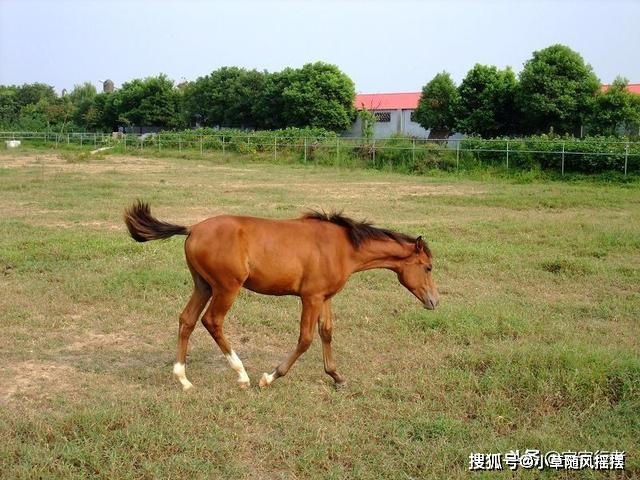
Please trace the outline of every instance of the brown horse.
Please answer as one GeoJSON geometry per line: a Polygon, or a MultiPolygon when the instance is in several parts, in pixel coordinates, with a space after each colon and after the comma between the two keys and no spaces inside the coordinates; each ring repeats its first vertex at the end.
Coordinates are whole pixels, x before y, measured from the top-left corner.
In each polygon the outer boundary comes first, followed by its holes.
{"type": "Polygon", "coordinates": [[[421,237],[416,238],[390,230],[374,227],[370,223],[354,221],[340,214],[327,214],[313,211],[298,219],[274,220],[242,216],[222,215],[210,218],[190,227],[163,222],[152,216],[148,205],[139,201],[125,211],[124,220],[133,239],[139,242],[166,238],[176,235],[186,235],[185,250],[187,263],[194,282],[193,293],[179,319],[178,350],[173,372],[186,391],[192,387],[185,373],[188,340],[206,304],[211,300],[202,318],[202,322],[222,351],[233,370],[237,372],[239,385],[244,388],[249,387],[250,381],[242,363],[223,333],[223,322],[239,291],[243,287],[255,292],[270,295],[295,295],[301,298],[302,306],[299,338],[295,350],[270,374],[264,373],[259,383],[260,387],[266,387],[275,379],[285,375],[293,364],[310,346],[316,324],[322,343],[325,372],[333,378],[337,386],[344,384],[345,378],[337,372],[331,349],[332,329],[331,298],[340,291],[354,272],[383,267],[395,272],[401,284],[417,297],[427,309],[435,309],[439,297],[432,275],[432,254],[421,237]]]}

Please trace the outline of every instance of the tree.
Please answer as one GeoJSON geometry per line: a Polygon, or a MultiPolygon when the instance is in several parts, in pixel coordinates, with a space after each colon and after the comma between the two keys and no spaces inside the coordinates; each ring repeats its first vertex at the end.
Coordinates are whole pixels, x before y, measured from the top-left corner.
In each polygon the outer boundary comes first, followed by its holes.
{"type": "Polygon", "coordinates": [[[285,128],[288,126],[286,101],[284,95],[285,89],[292,84],[295,73],[295,69],[289,67],[281,71],[267,74],[263,86],[262,90],[257,97],[253,109],[253,113],[257,128],[264,129],[274,129],[285,128]]]}
{"type": "Polygon", "coordinates": [[[73,107],[72,119],[75,126],[81,129],[86,129],[89,125],[89,120],[93,114],[93,112],[90,113],[97,91],[94,85],[90,82],[86,82],[81,85],[75,85],[72,91],[67,96],[73,107]]]}
{"type": "Polygon", "coordinates": [[[185,86],[184,103],[186,117],[189,123],[210,126],[232,127],[241,128],[254,127],[256,123],[255,119],[254,110],[257,100],[263,89],[266,73],[235,67],[223,67],[185,86]]]}
{"type": "Polygon", "coordinates": [[[629,134],[638,134],[638,127],[640,124],[640,95],[629,92],[627,88],[628,80],[618,76],[611,85],[604,91],[598,94],[596,98],[594,112],[589,127],[589,133],[605,135],[614,135],[621,132],[629,134]]]}
{"type": "Polygon", "coordinates": [[[445,72],[440,72],[432,80],[423,87],[418,106],[414,112],[414,118],[424,129],[431,129],[429,136],[431,138],[446,138],[456,125],[456,111],[458,107],[459,97],[458,91],[449,73],[445,72]]]}
{"type": "Polygon", "coordinates": [[[60,102],[52,86],[40,83],[33,83],[20,86],[0,86],[0,125],[4,128],[15,128],[29,130],[42,130],[50,126],[51,119],[57,116],[54,111],[60,102]]]}
{"type": "Polygon", "coordinates": [[[305,64],[301,69],[287,71],[283,76],[287,84],[282,92],[283,120],[286,127],[318,127],[337,132],[347,130],[353,123],[356,113],[353,103],[355,96],[355,86],[352,80],[336,66],[321,62],[305,64]]]}
{"type": "Polygon", "coordinates": [[[456,129],[461,132],[469,134],[477,134],[485,138],[491,138],[514,133],[516,119],[514,97],[518,85],[515,75],[511,69],[499,70],[494,66],[487,66],[476,64],[467,74],[458,88],[459,98],[456,129]]]}
{"type": "Polygon", "coordinates": [[[105,109],[114,108],[118,113],[117,122],[122,125],[151,126],[168,129],[182,127],[180,112],[180,91],[174,87],[173,81],[169,80],[164,74],[155,77],[150,77],[143,79],[135,79],[128,83],[124,83],[120,89],[108,95],[105,109]]]}
{"type": "Polygon", "coordinates": [[[32,84],[24,84],[17,88],[17,100],[21,108],[30,105],[35,105],[39,103],[44,104],[52,103],[58,98],[52,86],[41,83],[34,83],[32,84]]]}
{"type": "Polygon", "coordinates": [[[15,86],[0,86],[0,128],[8,130],[14,128],[18,123],[20,116],[20,106],[17,93],[19,88],[15,86]]]}
{"type": "Polygon", "coordinates": [[[533,53],[533,58],[526,62],[520,76],[517,103],[522,116],[522,126],[524,133],[544,133],[552,130],[558,133],[578,134],[587,119],[591,116],[595,97],[600,87],[600,82],[590,65],[586,64],[581,56],[566,46],[557,44],[533,53]]]}

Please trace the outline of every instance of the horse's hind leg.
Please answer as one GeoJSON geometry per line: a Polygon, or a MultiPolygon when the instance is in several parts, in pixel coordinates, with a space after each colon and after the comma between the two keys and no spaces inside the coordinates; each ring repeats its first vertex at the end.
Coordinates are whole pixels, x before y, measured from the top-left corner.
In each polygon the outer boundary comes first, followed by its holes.
{"type": "Polygon", "coordinates": [[[323,356],[325,372],[334,379],[336,386],[341,386],[345,384],[346,380],[341,374],[336,371],[336,365],[333,357],[331,344],[332,338],[332,323],[331,300],[326,300],[323,306],[322,313],[318,323],[318,331],[322,341],[323,356]]]}
{"type": "Polygon", "coordinates": [[[189,389],[193,386],[186,376],[186,358],[189,338],[200,315],[211,295],[211,289],[207,283],[196,273],[192,272],[194,283],[194,290],[185,308],[181,314],[179,320],[178,344],[176,361],[173,367],[173,373],[182,385],[185,391],[189,389]]]}
{"type": "Polygon", "coordinates": [[[231,346],[223,331],[223,325],[225,317],[232,305],[240,289],[240,285],[232,287],[216,287],[210,304],[202,318],[202,322],[213,338],[225,356],[230,366],[238,375],[237,381],[241,388],[246,388],[250,387],[250,380],[242,362],[231,346]]]}

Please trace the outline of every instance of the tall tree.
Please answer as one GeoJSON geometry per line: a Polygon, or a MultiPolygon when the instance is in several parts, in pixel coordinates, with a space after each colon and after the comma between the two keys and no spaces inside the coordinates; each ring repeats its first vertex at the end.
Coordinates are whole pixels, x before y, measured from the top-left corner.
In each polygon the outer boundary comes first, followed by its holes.
{"type": "Polygon", "coordinates": [[[591,66],[585,63],[581,55],[564,45],[556,44],[534,53],[532,58],[526,62],[520,76],[517,100],[522,117],[524,133],[544,133],[552,130],[558,133],[579,134],[582,126],[592,113],[595,98],[600,88],[600,83],[591,66]]]}
{"type": "Polygon", "coordinates": [[[258,95],[253,109],[254,117],[257,127],[263,129],[276,129],[288,127],[286,100],[284,94],[285,90],[293,83],[293,79],[296,74],[296,70],[289,67],[281,71],[267,74],[264,82],[262,91],[258,95]]]}
{"type": "Polygon", "coordinates": [[[456,125],[456,113],[459,101],[459,94],[454,82],[448,72],[442,72],[437,74],[434,78],[423,87],[418,106],[414,112],[414,117],[421,126],[426,129],[431,129],[430,138],[446,138],[456,125]]]}
{"type": "Polygon", "coordinates": [[[254,127],[256,123],[254,116],[254,110],[258,97],[263,89],[266,73],[235,67],[223,67],[185,86],[184,99],[185,112],[189,123],[210,126],[233,127],[254,127]]]}
{"type": "Polygon", "coordinates": [[[143,79],[135,79],[122,85],[120,89],[109,95],[108,99],[113,102],[113,106],[118,113],[118,122],[124,125],[151,126],[163,128],[176,128],[181,126],[180,107],[180,91],[174,87],[173,81],[169,80],[164,74],[154,77],[150,77],[143,79]]]}
{"type": "Polygon", "coordinates": [[[31,84],[24,84],[17,88],[17,100],[21,107],[25,107],[29,105],[35,105],[39,103],[46,104],[52,103],[58,98],[52,86],[41,83],[33,83],[31,84]]]}
{"type": "Polygon", "coordinates": [[[81,85],[75,85],[72,91],[67,96],[73,107],[72,119],[75,126],[81,129],[85,129],[89,127],[88,116],[92,115],[91,109],[93,104],[94,99],[97,94],[97,90],[93,84],[89,82],[86,82],[81,85]]]}
{"type": "Polygon", "coordinates": [[[301,127],[309,126],[323,128],[337,132],[348,130],[355,118],[356,113],[353,103],[355,96],[355,86],[352,80],[336,66],[322,62],[305,64],[302,68],[287,72],[286,76],[288,83],[282,93],[282,101],[284,108],[283,115],[286,126],[301,127]]]}
{"type": "Polygon", "coordinates": [[[20,115],[20,106],[17,93],[18,93],[18,87],[14,86],[0,86],[0,128],[9,130],[15,128],[19,121],[20,115]]]}
{"type": "Polygon", "coordinates": [[[627,88],[628,82],[627,78],[617,77],[610,86],[596,97],[594,112],[589,127],[589,133],[605,135],[613,135],[620,133],[639,135],[640,122],[640,95],[629,92],[627,88]]]}
{"type": "Polygon", "coordinates": [[[459,96],[459,104],[456,129],[463,133],[480,135],[484,138],[490,138],[514,133],[516,120],[514,96],[518,85],[515,74],[510,68],[499,70],[494,66],[488,66],[476,64],[467,74],[458,88],[459,96]]]}

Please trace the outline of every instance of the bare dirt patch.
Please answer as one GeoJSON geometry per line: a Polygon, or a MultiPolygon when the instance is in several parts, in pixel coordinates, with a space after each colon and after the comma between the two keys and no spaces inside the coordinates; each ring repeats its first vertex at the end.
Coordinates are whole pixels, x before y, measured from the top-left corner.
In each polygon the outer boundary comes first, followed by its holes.
{"type": "Polygon", "coordinates": [[[130,337],[124,335],[113,333],[108,334],[88,332],[82,335],[82,337],[72,342],[62,349],[65,351],[74,352],[92,350],[90,351],[107,347],[110,349],[127,349],[131,347],[133,343],[130,337]]]}
{"type": "Polygon", "coordinates": [[[47,398],[54,393],[76,391],[80,389],[77,380],[78,373],[72,367],[51,362],[35,361],[30,360],[7,366],[2,374],[0,384],[0,403],[8,402],[18,395],[33,398],[47,398]]]}
{"type": "Polygon", "coordinates": [[[0,167],[6,168],[34,167],[64,171],[86,173],[100,173],[116,169],[125,172],[149,172],[150,169],[159,168],[168,169],[169,165],[163,161],[145,158],[124,156],[109,156],[108,159],[94,158],[81,161],[71,160],[62,155],[54,154],[35,154],[31,155],[17,156],[0,155],[0,167]]]}

